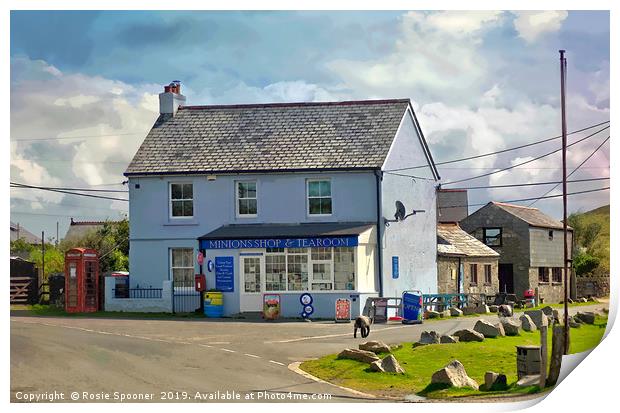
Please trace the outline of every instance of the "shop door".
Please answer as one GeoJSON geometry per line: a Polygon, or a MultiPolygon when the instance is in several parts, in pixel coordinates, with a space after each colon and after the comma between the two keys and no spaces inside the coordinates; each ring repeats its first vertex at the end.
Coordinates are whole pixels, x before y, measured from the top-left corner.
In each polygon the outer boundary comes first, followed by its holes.
{"type": "Polygon", "coordinates": [[[264,279],[264,261],[263,256],[240,256],[241,291],[240,298],[240,312],[258,312],[262,311],[262,298],[264,279]]]}

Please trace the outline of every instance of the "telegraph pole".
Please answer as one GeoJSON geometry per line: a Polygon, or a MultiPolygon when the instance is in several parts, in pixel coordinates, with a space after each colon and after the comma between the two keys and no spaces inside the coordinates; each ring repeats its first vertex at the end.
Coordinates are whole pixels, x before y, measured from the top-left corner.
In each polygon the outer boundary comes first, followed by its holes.
{"type": "Polygon", "coordinates": [[[569,341],[568,300],[569,297],[568,292],[569,287],[568,278],[568,242],[567,219],[567,184],[566,161],[567,134],[566,119],[565,89],[566,67],[566,59],[564,56],[565,50],[559,50],[560,56],[561,82],[561,109],[562,131],[562,161],[563,179],[562,183],[563,191],[563,210],[564,252],[564,355],[568,354],[569,341]]]}
{"type": "Polygon", "coordinates": [[[41,282],[43,283],[45,279],[45,272],[44,274],[45,268],[45,234],[43,230],[42,233],[42,238],[41,236],[42,241],[41,245],[42,249],[42,265],[41,282]]]}

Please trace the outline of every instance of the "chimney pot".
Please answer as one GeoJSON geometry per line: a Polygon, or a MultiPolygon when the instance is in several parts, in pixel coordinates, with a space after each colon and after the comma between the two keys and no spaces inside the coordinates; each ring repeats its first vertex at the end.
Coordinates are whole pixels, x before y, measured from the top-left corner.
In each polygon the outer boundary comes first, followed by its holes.
{"type": "Polygon", "coordinates": [[[160,108],[160,114],[172,114],[174,117],[179,106],[184,105],[186,98],[180,92],[180,81],[173,81],[168,85],[164,86],[164,92],[159,94],[160,108]]]}

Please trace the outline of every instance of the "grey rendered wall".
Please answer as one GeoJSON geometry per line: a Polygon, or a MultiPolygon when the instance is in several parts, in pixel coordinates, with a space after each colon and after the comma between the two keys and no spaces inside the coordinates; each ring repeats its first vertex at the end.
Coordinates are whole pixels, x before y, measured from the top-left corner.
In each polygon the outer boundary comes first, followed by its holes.
{"type": "Polygon", "coordinates": [[[529,254],[529,225],[500,208],[492,204],[488,204],[461,221],[460,225],[462,229],[471,234],[481,241],[483,240],[483,228],[488,227],[502,227],[502,247],[491,247],[500,254],[499,261],[500,264],[513,264],[514,290],[518,297],[523,295],[523,291],[530,288],[529,273],[530,261],[529,254]]]}
{"type": "MultiPolygon", "coordinates": [[[[129,179],[130,218],[130,278],[132,286],[138,283],[158,283],[168,278],[169,258],[168,249],[174,247],[193,247],[197,253],[197,238],[223,225],[230,224],[255,223],[351,222],[376,222],[376,185],[375,176],[372,172],[337,173],[315,174],[265,174],[241,175],[218,175],[215,181],[208,181],[206,176],[172,177],[141,177],[129,179]],[[306,178],[331,178],[332,184],[333,214],[328,217],[309,217],[306,212],[306,178]],[[168,208],[168,186],[170,182],[192,182],[194,186],[194,219],[170,219],[168,208]],[[234,184],[235,180],[256,180],[258,191],[258,216],[254,218],[236,218],[234,184]]],[[[196,273],[199,266],[195,265],[196,273]]]]}
{"type": "MultiPolygon", "coordinates": [[[[564,267],[564,250],[563,231],[531,227],[529,237],[531,254],[530,257],[530,266],[535,267],[564,267]],[[549,231],[553,232],[553,239],[549,240],[549,231]]],[[[568,235],[568,256],[571,257],[572,234],[569,230],[568,235]]]]}
{"type": "Polygon", "coordinates": [[[458,222],[468,216],[468,194],[466,190],[438,190],[437,197],[438,212],[437,215],[438,222],[458,222]]]}
{"type": "MultiPolygon", "coordinates": [[[[412,216],[401,222],[390,223],[389,227],[382,226],[383,296],[401,296],[403,291],[416,289],[426,293],[437,293],[436,198],[436,183],[429,166],[398,173],[414,175],[419,178],[404,177],[384,172],[381,184],[381,201],[383,217],[393,220],[395,209],[395,200],[401,200],[409,213],[414,209],[426,211],[412,216]],[[395,256],[399,257],[399,279],[392,279],[392,259],[395,256]]],[[[406,114],[383,167],[383,171],[428,164],[420,139],[409,114],[406,114]]]]}

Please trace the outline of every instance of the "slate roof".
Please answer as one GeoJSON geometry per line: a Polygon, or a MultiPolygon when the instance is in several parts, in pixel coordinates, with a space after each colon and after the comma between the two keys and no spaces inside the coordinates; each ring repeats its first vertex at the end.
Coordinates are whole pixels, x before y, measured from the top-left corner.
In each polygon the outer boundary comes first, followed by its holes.
{"type": "Polygon", "coordinates": [[[36,236],[26,229],[19,224],[16,224],[10,221],[10,241],[15,241],[18,239],[23,239],[26,243],[33,244],[41,244],[41,238],[36,236]]]}
{"type": "Polygon", "coordinates": [[[453,223],[437,223],[438,245],[438,254],[449,256],[484,257],[499,257],[498,253],[483,243],[460,228],[459,224],[453,223]]]}
{"type": "MultiPolygon", "coordinates": [[[[563,223],[541,212],[540,209],[498,202],[492,202],[492,204],[497,206],[516,217],[524,221],[532,226],[546,228],[563,229],[563,223]]],[[[567,227],[571,229],[573,228],[567,227]]]]}
{"type": "Polygon", "coordinates": [[[342,170],[359,169],[378,169],[382,166],[409,103],[409,99],[334,102],[199,106],[181,106],[175,115],[160,115],[126,170],[125,175],[153,174],[273,171],[288,171],[314,169],[342,170]]]}
{"type": "Polygon", "coordinates": [[[289,224],[234,224],[222,226],[198,238],[199,240],[246,239],[279,238],[304,237],[339,236],[352,236],[361,234],[366,231],[373,228],[376,224],[363,222],[351,222],[349,223],[311,223],[289,224]]]}

